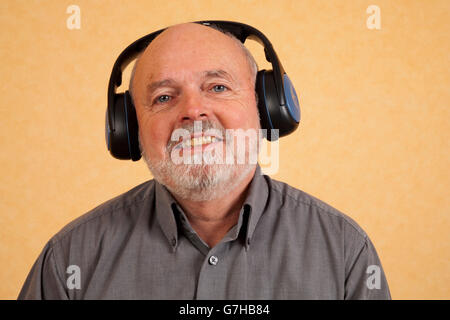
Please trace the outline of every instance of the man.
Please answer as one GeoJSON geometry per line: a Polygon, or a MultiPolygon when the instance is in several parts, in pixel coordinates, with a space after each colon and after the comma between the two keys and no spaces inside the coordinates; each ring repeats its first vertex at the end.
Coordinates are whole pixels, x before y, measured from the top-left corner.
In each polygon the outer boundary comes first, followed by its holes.
{"type": "Polygon", "coordinates": [[[255,90],[256,67],[252,59],[237,40],[215,29],[197,24],[182,24],[167,29],[152,41],[137,61],[132,79],[132,94],[139,125],[139,138],[141,151],[155,179],[147,182],[103,204],[68,225],[49,241],[33,267],[19,295],[19,299],[389,299],[390,295],[386,279],[374,247],[365,233],[353,220],[312,196],[261,174],[259,166],[248,159],[258,150],[253,140],[246,141],[246,162],[222,163],[175,163],[173,155],[199,157],[216,152],[222,160],[225,154],[232,154],[235,160],[238,155],[234,144],[240,132],[258,131],[260,127],[255,90]],[[173,139],[181,129],[189,139],[173,139]]]}

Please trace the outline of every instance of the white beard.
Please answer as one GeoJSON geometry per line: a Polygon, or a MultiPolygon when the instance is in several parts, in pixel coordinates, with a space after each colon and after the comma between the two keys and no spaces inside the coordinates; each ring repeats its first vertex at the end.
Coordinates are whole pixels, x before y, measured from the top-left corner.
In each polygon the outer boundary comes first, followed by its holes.
{"type": "MultiPolygon", "coordinates": [[[[257,165],[247,162],[242,164],[235,161],[233,164],[220,163],[220,164],[205,161],[198,164],[194,161],[188,164],[181,163],[176,165],[169,156],[174,143],[169,143],[166,149],[166,155],[165,160],[155,160],[147,157],[141,144],[139,139],[141,154],[154,178],[157,181],[163,185],[172,193],[182,199],[188,199],[192,201],[207,201],[223,197],[228,194],[248,176],[257,165]]],[[[203,129],[213,128],[225,132],[223,128],[214,125],[207,121],[203,129]]],[[[257,152],[258,148],[257,144],[249,147],[247,154],[257,152]]],[[[193,130],[192,126],[183,127],[192,132],[193,130]]],[[[227,148],[227,153],[229,144],[227,138],[225,141],[227,148]]],[[[203,158],[208,157],[207,153],[203,158]]],[[[225,137],[224,133],[221,137],[225,137]]]]}

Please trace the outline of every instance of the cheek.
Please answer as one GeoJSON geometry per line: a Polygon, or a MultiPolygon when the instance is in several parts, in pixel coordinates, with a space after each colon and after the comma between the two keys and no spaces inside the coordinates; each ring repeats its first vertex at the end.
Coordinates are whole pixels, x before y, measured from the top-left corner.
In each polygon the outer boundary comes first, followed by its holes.
{"type": "Polygon", "coordinates": [[[170,139],[171,131],[167,129],[169,128],[167,121],[151,118],[147,118],[143,117],[145,118],[139,119],[139,132],[142,146],[147,156],[153,158],[160,159],[164,159],[166,155],[165,150],[167,143],[170,139]]]}
{"type": "Polygon", "coordinates": [[[259,128],[259,119],[256,104],[256,100],[249,99],[245,102],[238,101],[232,106],[228,108],[226,112],[222,112],[221,117],[223,121],[225,128],[240,129],[259,128]]]}

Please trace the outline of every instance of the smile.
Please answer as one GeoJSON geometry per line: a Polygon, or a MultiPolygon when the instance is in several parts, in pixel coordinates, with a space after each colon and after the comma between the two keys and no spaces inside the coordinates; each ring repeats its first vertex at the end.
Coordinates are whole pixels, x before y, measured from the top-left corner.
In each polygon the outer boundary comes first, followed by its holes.
{"type": "Polygon", "coordinates": [[[215,136],[212,136],[208,135],[210,136],[205,136],[193,137],[190,139],[184,139],[173,148],[177,149],[181,148],[184,149],[194,147],[198,147],[222,141],[223,140],[215,136]]]}

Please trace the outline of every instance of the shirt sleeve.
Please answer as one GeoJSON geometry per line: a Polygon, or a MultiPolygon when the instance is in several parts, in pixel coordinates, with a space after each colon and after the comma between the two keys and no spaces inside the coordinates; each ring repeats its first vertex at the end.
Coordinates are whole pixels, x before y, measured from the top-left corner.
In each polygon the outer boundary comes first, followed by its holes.
{"type": "Polygon", "coordinates": [[[390,300],[391,297],[388,285],[380,260],[372,243],[367,236],[361,248],[357,254],[346,275],[345,284],[345,299],[352,300],[390,300]]]}
{"type": "Polygon", "coordinates": [[[54,249],[49,242],[44,248],[30,271],[20,292],[17,300],[67,300],[68,296],[66,290],[65,282],[58,269],[57,266],[54,254],[55,254],[54,249]]]}

